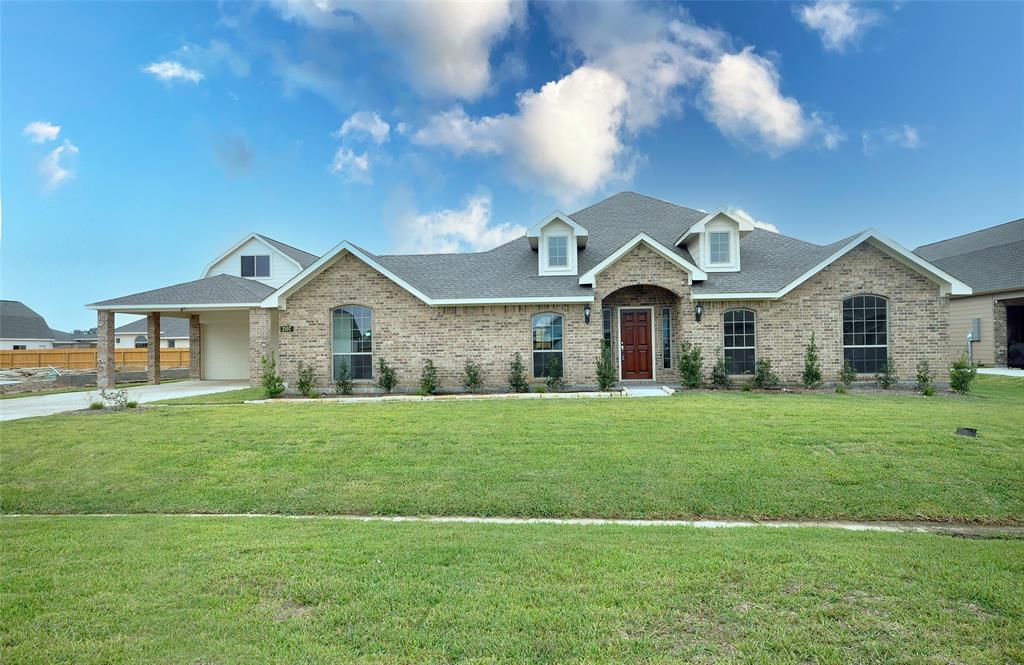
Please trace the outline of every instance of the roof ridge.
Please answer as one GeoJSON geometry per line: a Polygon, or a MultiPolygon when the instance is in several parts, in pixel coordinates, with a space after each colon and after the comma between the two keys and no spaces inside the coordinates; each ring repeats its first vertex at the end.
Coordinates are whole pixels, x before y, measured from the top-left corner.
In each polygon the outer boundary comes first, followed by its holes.
{"type": "Polygon", "coordinates": [[[290,244],[284,242],[258,232],[254,232],[255,235],[266,240],[283,246],[313,257],[319,258],[319,256],[290,244]]]}
{"type": "Polygon", "coordinates": [[[972,235],[994,230],[1004,226],[1024,222],[1024,217],[1005,222],[988,227],[964,233],[941,240],[928,243],[919,246],[914,250],[915,254],[918,250],[948,242],[954,240],[965,238],[972,235]]]}

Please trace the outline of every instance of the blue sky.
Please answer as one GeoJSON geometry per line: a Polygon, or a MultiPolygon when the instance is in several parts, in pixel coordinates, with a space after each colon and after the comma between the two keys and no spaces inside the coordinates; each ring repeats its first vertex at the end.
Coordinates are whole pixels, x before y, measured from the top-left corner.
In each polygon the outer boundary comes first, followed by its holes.
{"type": "Polygon", "coordinates": [[[1024,3],[762,3],[525,5],[505,3],[447,6],[323,2],[312,3],[1,3],[2,298],[22,300],[61,329],[96,325],[84,303],[197,278],[209,259],[251,230],[320,254],[344,238],[375,252],[472,250],[494,246],[555,209],[572,211],[625,188],[698,208],[735,207],[789,235],[824,243],[872,226],[909,247],[1024,216],[1024,3]]]}

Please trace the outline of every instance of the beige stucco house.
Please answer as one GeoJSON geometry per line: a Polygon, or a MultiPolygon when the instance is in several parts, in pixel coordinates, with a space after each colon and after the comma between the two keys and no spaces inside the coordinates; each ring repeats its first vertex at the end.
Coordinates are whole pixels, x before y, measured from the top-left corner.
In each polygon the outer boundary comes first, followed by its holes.
{"type": "Polygon", "coordinates": [[[157,337],[160,317],[177,316],[189,319],[193,377],[210,379],[247,377],[258,382],[262,357],[276,357],[282,377],[294,387],[300,363],[313,366],[318,387],[330,389],[343,359],[359,385],[372,385],[377,361],[385,358],[396,370],[401,387],[414,390],[424,361],[433,360],[445,388],[459,387],[467,360],[480,364],[486,386],[505,387],[512,354],[520,353],[534,381],[542,381],[551,356],[560,358],[567,384],[587,387],[596,384],[596,362],[603,344],[610,345],[620,382],[675,383],[678,347],[686,340],[702,347],[706,371],[721,356],[733,374],[750,373],[757,359],[768,358],[786,382],[798,381],[805,344],[815,334],[826,380],[835,380],[845,361],[868,377],[890,362],[901,379],[910,380],[920,359],[939,369],[947,363],[949,297],[972,294],[969,285],[872,229],[822,246],[758,228],[747,217],[721,210],[709,213],[626,191],[571,214],[556,211],[534,224],[524,236],[486,252],[424,255],[377,255],[344,241],[319,257],[254,233],[212,261],[197,281],[94,303],[99,319],[101,382],[111,371],[103,358],[113,347],[113,313],[147,313],[151,339],[157,337]]]}

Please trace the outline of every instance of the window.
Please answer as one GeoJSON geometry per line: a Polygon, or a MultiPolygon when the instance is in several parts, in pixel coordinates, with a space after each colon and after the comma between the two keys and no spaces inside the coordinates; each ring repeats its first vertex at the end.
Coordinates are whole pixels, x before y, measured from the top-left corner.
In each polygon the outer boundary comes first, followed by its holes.
{"type": "Polygon", "coordinates": [[[333,376],[338,379],[340,363],[343,359],[348,367],[349,376],[353,379],[360,380],[371,379],[373,374],[372,341],[372,310],[362,306],[350,305],[335,309],[332,313],[332,324],[333,376]]]}
{"type": "Polygon", "coordinates": [[[533,369],[533,377],[546,377],[548,373],[548,362],[552,356],[557,356],[561,362],[563,349],[562,326],[563,317],[557,314],[549,313],[533,315],[532,322],[533,369]]]}
{"type": "Polygon", "coordinates": [[[139,349],[146,348],[148,347],[147,336],[140,335],[135,337],[134,342],[134,348],[139,349]]]}
{"type": "Polygon", "coordinates": [[[270,277],[270,259],[269,255],[243,256],[241,258],[241,277],[270,277]]]}
{"type": "Polygon", "coordinates": [[[12,346],[13,350],[27,350],[27,345],[21,344],[16,344],[12,346]]]}
{"type": "Polygon", "coordinates": [[[169,339],[168,341],[167,339],[167,348],[171,349],[175,348],[175,341],[177,341],[173,339],[169,339]]]}
{"type": "Polygon", "coordinates": [[[724,317],[724,351],[727,370],[728,374],[752,374],[755,368],[756,356],[755,315],[752,310],[739,309],[725,312],[724,317]]]}
{"type": "Polygon", "coordinates": [[[849,362],[857,373],[877,373],[887,361],[887,302],[885,298],[871,295],[862,295],[844,299],[843,304],[843,363],[849,362]]]}
{"type": "Polygon", "coordinates": [[[661,325],[662,345],[663,369],[671,369],[671,308],[667,307],[663,307],[661,311],[662,318],[661,325]]]}
{"type": "Polygon", "coordinates": [[[548,266],[554,268],[559,267],[563,268],[568,266],[568,236],[553,236],[548,238],[548,266]]]}
{"type": "Polygon", "coordinates": [[[709,241],[710,263],[730,263],[730,232],[711,232],[709,235],[709,241]]]}
{"type": "Polygon", "coordinates": [[[612,312],[611,308],[602,308],[602,315],[603,340],[606,345],[610,347],[612,340],[612,312]]]}

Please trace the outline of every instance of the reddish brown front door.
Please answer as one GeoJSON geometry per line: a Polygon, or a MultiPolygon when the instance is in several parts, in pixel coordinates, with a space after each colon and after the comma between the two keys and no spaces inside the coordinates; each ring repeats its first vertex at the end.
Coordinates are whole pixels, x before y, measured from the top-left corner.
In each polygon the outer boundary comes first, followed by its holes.
{"type": "Polygon", "coordinates": [[[626,380],[653,379],[653,356],[651,340],[651,310],[620,310],[621,373],[621,379],[626,380]]]}

